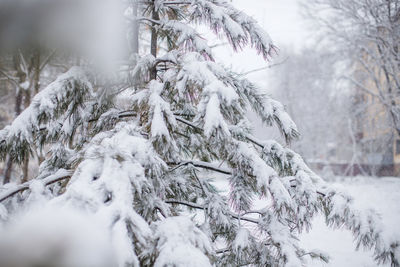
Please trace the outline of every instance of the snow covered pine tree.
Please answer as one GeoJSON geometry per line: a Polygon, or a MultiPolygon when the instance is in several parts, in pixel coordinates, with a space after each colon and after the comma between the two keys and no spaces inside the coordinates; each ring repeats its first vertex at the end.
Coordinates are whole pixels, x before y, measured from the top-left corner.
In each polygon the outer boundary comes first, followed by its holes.
{"type": "Polygon", "coordinates": [[[219,36],[224,36],[235,50],[251,44],[265,59],[270,57],[274,47],[267,33],[250,17],[223,0],[149,0],[145,1],[126,1],[133,5],[124,14],[132,26],[130,43],[137,44],[138,32],[150,39],[150,54],[141,55],[134,44],[130,64],[124,64],[123,81],[117,86],[99,86],[97,77],[88,69],[75,67],[63,74],[35,97],[30,105],[11,125],[0,131],[0,157],[4,160],[8,154],[16,162],[20,162],[32,151],[43,148],[49,151],[37,178],[25,184],[3,188],[0,192],[4,221],[25,202],[32,194],[47,195],[47,204],[72,207],[91,213],[108,223],[113,244],[118,244],[118,266],[306,266],[310,258],[328,260],[324,254],[316,251],[306,251],[299,246],[297,234],[310,228],[312,219],[318,213],[324,214],[330,227],[344,227],[352,231],[357,245],[373,250],[378,263],[390,262],[394,266],[399,266],[399,242],[384,237],[379,217],[372,211],[362,212],[355,210],[351,197],[332,188],[308,168],[298,154],[273,140],[261,141],[252,136],[250,124],[246,117],[246,111],[250,109],[256,112],[265,124],[277,126],[288,143],[298,135],[296,127],[280,103],[270,98],[252,82],[214,62],[211,49],[192,25],[206,24],[219,36]],[[229,195],[222,195],[213,184],[212,177],[225,176],[230,185],[229,195]],[[261,197],[265,203],[265,209],[252,210],[252,201],[261,197]],[[123,109],[121,103],[128,103],[129,109],[123,109]]]}

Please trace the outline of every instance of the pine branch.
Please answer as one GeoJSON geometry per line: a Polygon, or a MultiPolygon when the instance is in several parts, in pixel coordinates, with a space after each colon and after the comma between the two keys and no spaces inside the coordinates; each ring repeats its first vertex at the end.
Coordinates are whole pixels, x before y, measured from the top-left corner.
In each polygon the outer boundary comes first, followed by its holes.
{"type": "MultiPolygon", "coordinates": [[[[210,170],[222,173],[227,175],[231,175],[232,174],[231,170],[226,169],[217,167],[207,162],[197,161],[186,161],[182,162],[170,162],[167,164],[174,165],[176,166],[172,169],[169,171],[173,171],[178,168],[186,165],[191,164],[196,167],[204,168],[210,170]]],[[[176,120],[189,126],[199,131],[199,132],[203,132],[203,129],[197,126],[190,121],[184,119],[176,115],[181,115],[179,114],[181,113],[174,113],[175,117],[176,120]]],[[[250,134],[246,134],[246,139],[263,150],[266,147],[261,143],[263,142],[258,140],[250,134]]],[[[136,112],[130,111],[124,111],[119,114],[120,118],[124,117],[137,116],[136,112]]],[[[321,191],[317,191],[318,192],[316,193],[325,198],[326,194],[321,191]]],[[[296,185],[292,185],[292,187],[296,187],[296,185]]]]}
{"type": "Polygon", "coordinates": [[[44,183],[43,184],[47,186],[62,180],[70,178],[73,172],[72,170],[59,169],[56,173],[47,177],[43,179],[41,179],[35,178],[35,179],[19,185],[15,187],[10,189],[6,189],[5,192],[0,193],[0,202],[1,202],[10,197],[11,197],[16,194],[24,191],[29,189],[32,182],[36,180],[40,180],[44,183]]]}
{"type": "Polygon", "coordinates": [[[185,124],[201,132],[203,132],[203,129],[197,126],[191,122],[182,118],[178,117],[176,117],[176,120],[185,124]]]}
{"type": "MultiPolygon", "coordinates": [[[[249,135],[246,135],[246,139],[263,150],[265,149],[265,147],[262,142],[251,135],[247,134],[249,135]]],[[[317,189],[316,193],[323,197],[326,197],[326,194],[318,190],[317,189]]],[[[307,173],[312,171],[311,170],[307,169],[309,170],[303,170],[307,173]]],[[[292,185],[292,187],[296,187],[296,185],[292,185]]],[[[314,174],[316,176],[313,172],[312,174],[314,174]]]]}
{"type": "MultiPolygon", "coordinates": [[[[167,1],[169,2],[164,2],[163,5],[189,5],[193,3],[189,1],[167,1]]],[[[155,3],[148,1],[139,1],[138,3],[147,5],[151,5],[155,3]]]]}
{"type": "MultiPolygon", "coordinates": [[[[204,168],[210,170],[216,171],[224,174],[231,175],[231,171],[227,169],[217,167],[209,163],[200,161],[187,161],[179,163],[168,163],[171,165],[178,165],[169,171],[173,171],[178,168],[186,165],[191,164],[196,167],[204,168]]],[[[73,174],[73,170],[60,169],[54,174],[47,177],[42,180],[45,185],[47,186],[61,180],[69,178],[73,174]]],[[[33,180],[22,184],[10,189],[6,189],[4,193],[0,193],[0,202],[1,202],[10,197],[20,192],[22,192],[28,189],[30,185],[33,180]]],[[[38,178],[33,179],[38,181],[38,178]]]]}
{"type": "Polygon", "coordinates": [[[224,248],[222,249],[216,250],[215,252],[216,254],[220,254],[228,252],[231,252],[231,249],[229,248],[224,248]]]}
{"type": "Polygon", "coordinates": [[[171,172],[183,166],[189,165],[193,165],[193,166],[202,168],[222,173],[227,175],[231,175],[232,174],[231,170],[223,168],[217,167],[210,163],[201,161],[185,161],[181,162],[172,162],[167,164],[172,165],[176,165],[176,166],[170,170],[171,172]]]}
{"type": "Polygon", "coordinates": [[[152,19],[145,17],[139,17],[134,20],[140,22],[142,21],[145,21],[153,23],[148,26],[155,27],[155,25],[161,25],[162,23],[162,22],[158,20],[152,19]]]}
{"type": "MultiPolygon", "coordinates": [[[[262,142],[258,140],[254,137],[249,134],[247,134],[246,137],[246,139],[255,145],[262,149],[266,148],[265,147],[262,143],[262,142]]],[[[198,130],[202,132],[204,130],[199,127],[195,125],[191,122],[187,120],[183,119],[179,117],[176,117],[176,120],[181,122],[198,130]]],[[[201,167],[205,168],[206,166],[209,167],[213,167],[208,169],[216,171],[229,175],[232,172],[224,172],[227,171],[219,168],[215,168],[213,165],[209,166],[207,162],[207,165],[203,165],[201,165],[205,163],[200,162],[201,164],[197,167],[201,167]]],[[[327,195],[318,189],[317,194],[318,194],[323,197],[324,197],[327,195]]],[[[292,187],[296,187],[296,185],[292,185],[292,187]]],[[[311,170],[307,170],[308,173],[311,170]]]]}
{"type": "MultiPolygon", "coordinates": [[[[165,201],[165,202],[171,204],[175,204],[184,205],[192,208],[197,209],[205,210],[206,208],[203,206],[192,202],[184,201],[178,200],[170,199],[165,201]]],[[[257,224],[260,222],[258,220],[246,217],[242,217],[242,216],[229,211],[229,215],[233,218],[238,219],[236,220],[241,220],[252,223],[257,224]]]]}

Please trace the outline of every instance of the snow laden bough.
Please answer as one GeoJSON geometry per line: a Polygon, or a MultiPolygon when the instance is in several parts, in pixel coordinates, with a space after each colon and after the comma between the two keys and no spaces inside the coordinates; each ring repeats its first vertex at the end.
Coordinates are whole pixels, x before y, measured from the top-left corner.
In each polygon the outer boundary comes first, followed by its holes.
{"type": "Polygon", "coordinates": [[[163,47],[157,56],[157,48],[147,55],[135,54],[131,64],[120,69],[125,70],[120,88],[101,88],[89,71],[74,67],[36,95],[31,104],[11,125],[0,131],[0,157],[4,160],[7,156],[18,163],[39,149],[48,151],[37,178],[20,186],[9,184],[0,189],[0,215],[4,229],[11,227],[14,214],[29,207],[30,203],[40,201],[41,205],[74,210],[93,216],[107,228],[104,234],[110,238],[117,266],[306,266],[310,259],[328,260],[328,256],[316,251],[308,251],[300,247],[298,236],[302,231],[310,229],[312,220],[316,214],[323,214],[329,227],[345,227],[352,231],[357,246],[373,250],[378,263],[388,263],[399,267],[399,240],[386,238],[378,215],[372,211],[359,211],[355,209],[351,197],[331,187],[309,169],[299,155],[274,140],[259,140],[252,136],[251,125],[246,116],[247,110],[253,110],[265,124],[277,126],[288,143],[298,135],[296,126],[280,103],[272,99],[246,78],[236,74],[213,61],[212,50],[192,25],[197,23],[208,25],[219,36],[223,34],[235,50],[250,44],[266,59],[275,50],[268,36],[254,20],[225,1],[209,0],[137,2],[139,17],[129,10],[125,14],[128,20],[149,26],[154,44],[163,47]],[[230,186],[228,196],[220,193],[212,182],[215,178],[228,180],[230,186]],[[252,209],[256,197],[266,201],[262,209],[252,209]],[[128,107],[119,104],[122,98],[128,107]],[[127,87],[125,81],[135,81],[127,87]]]}

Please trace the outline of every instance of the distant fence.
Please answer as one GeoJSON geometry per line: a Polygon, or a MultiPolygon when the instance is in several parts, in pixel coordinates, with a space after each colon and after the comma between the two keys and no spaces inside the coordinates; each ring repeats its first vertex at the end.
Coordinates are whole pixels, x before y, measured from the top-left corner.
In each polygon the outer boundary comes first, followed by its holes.
{"type": "Polygon", "coordinates": [[[335,175],[343,175],[348,176],[365,175],[376,176],[380,177],[385,176],[400,176],[400,164],[358,164],[338,163],[316,162],[311,162],[307,164],[314,170],[320,172],[324,170],[329,170],[335,175]]]}

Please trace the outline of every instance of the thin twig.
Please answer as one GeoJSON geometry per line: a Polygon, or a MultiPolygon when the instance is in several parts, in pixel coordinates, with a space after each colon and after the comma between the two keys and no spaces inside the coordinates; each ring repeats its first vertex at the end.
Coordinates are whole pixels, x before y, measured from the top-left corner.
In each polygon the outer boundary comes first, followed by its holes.
{"type": "Polygon", "coordinates": [[[56,52],[55,48],[45,59],[42,63],[40,67],[39,68],[39,72],[41,72],[47,64],[55,54],[56,52]]]}
{"type": "Polygon", "coordinates": [[[168,164],[173,165],[177,165],[172,169],[170,170],[171,172],[179,168],[180,167],[188,165],[192,165],[196,167],[202,168],[218,172],[228,175],[230,175],[232,174],[231,170],[215,166],[210,163],[201,161],[185,161],[181,162],[171,162],[168,164]]]}
{"type": "Polygon", "coordinates": [[[4,75],[9,81],[13,83],[17,86],[19,86],[19,84],[17,80],[10,76],[4,71],[1,69],[0,68],[0,73],[4,75]]]}
{"type": "Polygon", "coordinates": [[[273,64],[271,64],[267,66],[258,68],[245,72],[244,72],[239,75],[244,76],[245,76],[252,73],[268,69],[284,64],[288,59],[290,57],[286,57],[283,61],[273,64]]]}
{"type": "MultiPolygon", "coordinates": [[[[196,203],[185,201],[170,199],[168,200],[167,200],[164,202],[171,204],[175,204],[184,205],[192,208],[204,210],[205,208],[205,207],[196,203]]],[[[258,220],[246,217],[242,217],[232,212],[229,212],[229,215],[233,218],[238,219],[236,220],[241,220],[249,222],[256,224],[260,223],[259,222],[258,220]]]]}

